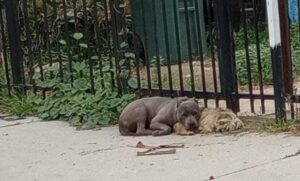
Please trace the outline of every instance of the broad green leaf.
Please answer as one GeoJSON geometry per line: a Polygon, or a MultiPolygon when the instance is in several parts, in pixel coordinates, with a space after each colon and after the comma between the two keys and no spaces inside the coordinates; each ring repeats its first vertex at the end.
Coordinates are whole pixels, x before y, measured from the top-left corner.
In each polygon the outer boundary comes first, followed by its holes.
{"type": "Polygon", "coordinates": [[[84,43],[80,43],[79,45],[81,46],[79,47],[86,48],[87,50],[88,46],[88,45],[84,43]]]}
{"type": "Polygon", "coordinates": [[[121,59],[119,62],[120,67],[121,66],[124,65],[126,60],[125,59],[121,59]]]}
{"type": "Polygon", "coordinates": [[[39,73],[34,73],[34,75],[32,77],[33,80],[36,80],[41,78],[41,74],[39,73]]]}
{"type": "Polygon", "coordinates": [[[120,103],[121,105],[122,99],[118,98],[114,98],[114,99],[109,100],[110,108],[114,108],[118,106],[120,103]]]}
{"type": "Polygon", "coordinates": [[[97,56],[92,56],[91,59],[94,60],[98,60],[100,58],[97,56]]]}
{"type": "Polygon", "coordinates": [[[59,39],[59,43],[62,45],[66,45],[67,44],[65,40],[61,39],[60,41],[59,39]]]}
{"type": "Polygon", "coordinates": [[[102,71],[105,72],[109,72],[110,70],[110,66],[106,66],[102,68],[102,71]]]}
{"type": "Polygon", "coordinates": [[[131,88],[136,89],[138,88],[138,83],[136,79],[132,78],[131,77],[128,81],[128,84],[131,88]]]}
{"type": "Polygon", "coordinates": [[[74,88],[78,90],[84,91],[88,89],[89,88],[88,81],[86,79],[82,78],[78,79],[76,79],[73,83],[74,88]]]}
{"type": "Polygon", "coordinates": [[[81,33],[74,33],[73,36],[74,39],[79,40],[83,38],[83,34],[81,33]]]}
{"type": "Polygon", "coordinates": [[[128,58],[134,59],[135,58],[135,54],[130,52],[126,52],[128,53],[125,53],[125,57],[128,58]]]}
{"type": "Polygon", "coordinates": [[[122,100],[127,101],[131,101],[136,98],[136,95],[134,94],[125,94],[122,96],[122,100]]]}
{"type": "Polygon", "coordinates": [[[126,79],[129,78],[130,71],[126,69],[122,69],[124,70],[121,70],[120,74],[120,78],[126,79]]]}
{"type": "Polygon", "coordinates": [[[120,48],[124,48],[128,46],[129,45],[125,42],[123,42],[120,44],[120,48]]]}

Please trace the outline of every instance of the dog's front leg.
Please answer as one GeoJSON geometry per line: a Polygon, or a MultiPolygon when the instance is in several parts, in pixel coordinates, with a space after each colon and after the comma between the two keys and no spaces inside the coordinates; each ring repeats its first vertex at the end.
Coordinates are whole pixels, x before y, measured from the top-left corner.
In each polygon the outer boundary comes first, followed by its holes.
{"type": "Polygon", "coordinates": [[[155,136],[161,136],[171,134],[172,130],[173,129],[169,126],[165,124],[155,121],[153,122],[151,122],[150,127],[151,130],[156,130],[154,131],[153,131],[152,135],[155,136]]]}

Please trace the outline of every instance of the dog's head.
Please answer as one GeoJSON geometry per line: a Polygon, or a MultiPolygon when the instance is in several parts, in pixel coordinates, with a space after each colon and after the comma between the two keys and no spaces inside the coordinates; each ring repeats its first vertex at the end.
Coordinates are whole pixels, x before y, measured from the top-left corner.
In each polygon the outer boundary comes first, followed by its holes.
{"type": "Polygon", "coordinates": [[[201,113],[197,100],[192,98],[182,97],[184,98],[178,98],[176,108],[177,106],[176,116],[178,121],[183,124],[186,129],[190,131],[192,131],[198,129],[198,121],[200,117],[201,113]]]}

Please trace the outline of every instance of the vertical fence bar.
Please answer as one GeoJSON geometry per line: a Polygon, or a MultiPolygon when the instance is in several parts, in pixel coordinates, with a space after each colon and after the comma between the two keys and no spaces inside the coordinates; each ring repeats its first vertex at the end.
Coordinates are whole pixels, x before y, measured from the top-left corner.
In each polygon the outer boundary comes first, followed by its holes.
{"type": "Polygon", "coordinates": [[[23,0],[23,4],[24,18],[25,29],[26,37],[26,45],[28,50],[29,72],[30,82],[33,86],[33,92],[36,93],[36,91],[35,80],[32,79],[34,72],[33,68],[32,51],[32,44],[31,31],[29,25],[28,8],[27,4],[27,0],[23,0]]]}
{"type": "Polygon", "coordinates": [[[67,52],[68,56],[69,71],[70,75],[70,80],[72,84],[74,80],[73,71],[72,60],[70,46],[71,46],[70,42],[69,27],[67,13],[67,9],[66,0],[62,0],[63,4],[63,14],[65,29],[64,36],[66,39],[67,52]]]}
{"type": "MultiPolygon", "coordinates": [[[[103,0],[105,15],[105,20],[106,26],[107,26],[105,30],[106,31],[105,35],[106,34],[107,47],[109,56],[108,60],[109,62],[110,70],[114,69],[113,68],[112,56],[111,41],[111,29],[108,27],[110,27],[109,16],[109,10],[107,2],[107,0],[103,0]]],[[[110,71],[111,80],[111,84],[112,88],[115,88],[115,84],[114,71],[110,71]]]]}
{"type": "Polygon", "coordinates": [[[74,29],[76,33],[77,31],[77,22],[78,24],[77,15],[77,5],[76,4],[77,0],[72,0],[72,5],[74,17],[74,29]]]}
{"type": "Polygon", "coordinates": [[[237,86],[236,76],[234,68],[235,68],[234,51],[233,31],[229,16],[229,4],[228,0],[224,0],[220,1],[219,0],[215,0],[216,19],[217,27],[217,31],[219,36],[220,54],[220,71],[221,79],[222,93],[226,101],[226,106],[236,112],[239,110],[239,105],[237,99],[236,84],[237,86]],[[235,94],[235,97],[232,95],[235,94]]]}
{"type": "MultiPolygon", "coordinates": [[[[59,75],[62,83],[63,81],[63,65],[61,53],[61,47],[59,41],[60,35],[60,31],[58,35],[57,33],[56,41],[55,46],[56,46],[56,50],[58,55],[59,65],[59,75]]],[[[53,27],[55,23],[55,19],[57,18],[57,0],[53,0],[53,12],[54,10],[52,21],[53,19],[53,27]]]]}
{"type": "Polygon", "coordinates": [[[255,32],[256,48],[257,62],[258,66],[259,82],[260,95],[261,103],[261,110],[263,114],[265,113],[265,109],[264,92],[263,78],[262,71],[261,55],[260,44],[260,38],[259,34],[258,19],[259,19],[257,11],[257,0],[252,0],[253,7],[254,13],[254,24],[255,32]]]}
{"type": "MultiPolygon", "coordinates": [[[[137,83],[137,89],[139,90],[141,89],[141,85],[140,68],[140,57],[138,56],[140,56],[139,52],[140,53],[138,45],[138,36],[136,32],[136,26],[135,28],[136,23],[134,22],[134,18],[132,18],[132,34],[133,42],[135,58],[136,73],[137,83]]],[[[132,7],[129,8],[132,9],[132,7]]]]}
{"type": "MultiPolygon", "coordinates": [[[[78,2],[77,0],[73,0],[72,3],[73,12],[74,20],[74,32],[77,33],[78,33],[77,23],[79,24],[80,21],[78,21],[78,17],[79,13],[77,11],[77,2],[78,2]]],[[[78,47],[79,46],[74,46],[73,48],[72,46],[72,51],[75,52],[80,52],[78,55],[79,62],[82,63],[83,59],[81,52],[81,47],[80,46],[78,47]]],[[[80,70],[80,76],[82,79],[83,75],[83,71],[81,70],[80,70]]],[[[78,7],[82,8],[80,6],[80,5],[80,3],[78,7]]],[[[69,13],[68,11],[67,13],[69,13]]]]}
{"type": "Polygon", "coordinates": [[[169,89],[171,93],[172,98],[173,96],[173,81],[172,77],[171,62],[170,50],[169,41],[169,32],[168,28],[167,13],[166,4],[165,0],[161,0],[162,5],[163,17],[164,30],[165,42],[166,49],[167,61],[168,73],[169,89]]]}
{"type": "Polygon", "coordinates": [[[112,24],[113,44],[114,45],[115,59],[116,78],[118,91],[119,94],[122,94],[124,88],[122,82],[120,75],[120,71],[119,60],[120,62],[122,52],[121,52],[120,48],[120,44],[122,41],[121,37],[119,37],[119,32],[121,31],[122,27],[122,22],[121,20],[122,16],[122,12],[119,11],[120,0],[116,0],[112,1],[112,0],[108,2],[110,2],[110,7],[112,24]]]}
{"type": "Polygon", "coordinates": [[[191,83],[192,95],[195,96],[195,85],[194,76],[193,61],[192,48],[191,46],[190,25],[189,15],[188,4],[187,0],[184,0],[184,7],[185,17],[186,25],[187,39],[188,49],[189,63],[190,71],[191,77],[190,75],[191,83]]]}
{"type": "Polygon", "coordinates": [[[88,22],[87,11],[87,7],[86,0],[82,0],[83,6],[84,23],[85,24],[84,29],[86,36],[87,52],[87,58],[89,65],[90,80],[91,88],[91,92],[94,93],[95,91],[94,75],[93,68],[93,63],[91,57],[91,53],[90,42],[89,44],[90,38],[89,33],[87,27],[88,29],[88,22]]]}
{"type": "Polygon", "coordinates": [[[251,65],[249,51],[249,47],[248,32],[247,17],[245,8],[245,0],[241,0],[242,7],[243,25],[244,42],[245,50],[246,59],[247,69],[248,86],[248,90],[250,95],[250,102],[251,112],[254,113],[254,107],[253,90],[252,78],[251,65]]]}
{"type": "Polygon", "coordinates": [[[137,87],[140,91],[141,87],[140,69],[140,60],[138,46],[137,47],[138,38],[135,32],[135,28],[133,24],[133,43],[134,47],[135,61],[137,80],[137,87]]]}
{"type": "MultiPolygon", "coordinates": [[[[293,84],[292,63],[291,51],[290,40],[289,23],[288,6],[288,2],[286,1],[279,0],[278,2],[279,10],[280,30],[281,41],[281,45],[282,49],[281,50],[282,55],[283,73],[283,78],[284,94],[286,98],[290,97],[290,99],[293,95],[293,84]]],[[[291,113],[291,117],[294,118],[294,108],[292,102],[290,105],[291,113]]]]}
{"type": "Polygon", "coordinates": [[[4,7],[0,7],[0,19],[1,35],[2,39],[3,53],[4,64],[6,81],[8,90],[8,94],[10,95],[11,91],[11,84],[10,80],[8,64],[7,53],[7,45],[5,33],[4,25],[3,21],[4,23],[2,8],[4,7]]]}
{"type": "Polygon", "coordinates": [[[151,80],[150,65],[150,62],[149,57],[147,52],[148,46],[148,35],[146,27],[146,19],[145,10],[146,8],[144,4],[146,3],[142,3],[141,9],[142,17],[143,25],[142,23],[143,29],[143,34],[145,38],[145,43],[144,48],[145,46],[145,51],[146,55],[145,56],[146,60],[146,64],[147,80],[148,88],[148,92],[151,96],[152,89],[151,80]]]}
{"type": "MultiPolygon", "coordinates": [[[[10,54],[12,73],[13,80],[13,84],[17,86],[20,86],[25,84],[24,74],[23,59],[23,54],[21,46],[19,23],[19,18],[17,10],[18,8],[18,4],[17,0],[7,0],[5,2],[6,16],[7,22],[8,42],[10,49],[10,54]]],[[[17,90],[21,92],[22,93],[24,93],[24,91],[20,89],[17,90]]]]}
{"type": "Polygon", "coordinates": [[[43,7],[44,19],[44,31],[46,38],[46,45],[48,53],[49,62],[48,62],[51,67],[52,65],[52,58],[51,45],[49,31],[48,13],[47,3],[46,0],[42,0],[43,7]]]}
{"type": "Polygon", "coordinates": [[[271,0],[267,0],[268,23],[269,31],[269,35],[271,51],[272,66],[273,74],[274,93],[275,95],[275,112],[277,120],[279,120],[283,121],[285,118],[285,104],[283,92],[283,84],[282,80],[283,70],[282,64],[281,47],[281,41],[280,34],[277,32],[280,32],[279,12],[278,1],[271,0]]]}
{"type": "Polygon", "coordinates": [[[203,93],[204,95],[204,104],[206,108],[207,106],[206,89],[206,77],[204,64],[203,49],[202,40],[203,38],[201,34],[202,31],[200,19],[200,11],[199,4],[198,0],[194,0],[196,13],[196,24],[197,28],[198,44],[199,42],[198,47],[199,48],[198,51],[199,55],[201,72],[203,93]]]}
{"type": "Polygon", "coordinates": [[[177,57],[178,61],[179,75],[180,91],[178,96],[182,96],[182,92],[184,91],[183,77],[182,68],[182,61],[181,48],[180,35],[179,28],[178,11],[178,7],[177,5],[178,1],[173,1],[173,10],[174,18],[175,32],[177,48],[177,57]]]}
{"type": "MultiPolygon", "coordinates": [[[[40,78],[41,81],[44,81],[44,74],[42,61],[41,48],[40,44],[38,42],[34,42],[36,43],[36,47],[38,52],[38,65],[40,72],[41,77],[40,78]]],[[[32,4],[33,8],[34,22],[34,28],[36,32],[37,36],[37,39],[39,39],[40,33],[38,28],[39,26],[38,20],[36,0],[33,0],[32,4]]],[[[42,94],[45,99],[45,91],[43,88],[42,94]]]]}
{"type": "Polygon", "coordinates": [[[93,0],[93,17],[95,20],[94,25],[94,29],[96,45],[96,51],[98,58],[99,67],[99,71],[101,79],[101,86],[104,87],[104,75],[102,70],[103,66],[101,51],[101,48],[103,48],[100,38],[99,34],[98,36],[99,30],[99,23],[97,15],[98,8],[97,7],[97,0],[93,0]]]}
{"type": "MultiPolygon", "coordinates": [[[[216,42],[214,41],[213,32],[213,20],[212,16],[213,14],[211,10],[212,4],[212,0],[206,0],[207,13],[208,17],[208,26],[210,45],[210,50],[212,66],[213,70],[212,69],[214,90],[215,95],[217,95],[218,91],[217,76],[216,70],[216,66],[215,61],[216,63],[215,53],[215,49],[214,47],[216,42]]],[[[216,102],[215,100],[216,106],[217,107],[219,107],[219,98],[216,96],[216,102]]]]}
{"type": "Polygon", "coordinates": [[[162,95],[162,87],[161,70],[161,60],[159,46],[157,30],[157,22],[156,5],[156,0],[152,0],[152,7],[153,17],[154,39],[155,43],[156,57],[157,74],[158,78],[158,83],[159,93],[161,97],[162,95]]]}

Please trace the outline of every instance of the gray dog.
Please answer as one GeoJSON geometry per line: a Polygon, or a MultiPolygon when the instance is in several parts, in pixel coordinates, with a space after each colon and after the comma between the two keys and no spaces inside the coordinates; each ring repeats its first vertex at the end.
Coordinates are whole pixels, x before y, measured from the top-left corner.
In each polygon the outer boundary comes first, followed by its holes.
{"type": "Polygon", "coordinates": [[[159,97],[153,97],[149,98],[143,98],[135,101],[129,104],[123,111],[120,116],[119,123],[119,130],[122,136],[144,136],[148,135],[159,136],[170,134],[172,131],[173,125],[177,122],[181,123],[189,130],[193,130],[198,128],[198,121],[200,117],[200,109],[196,100],[184,97],[175,99],[159,97]]]}

